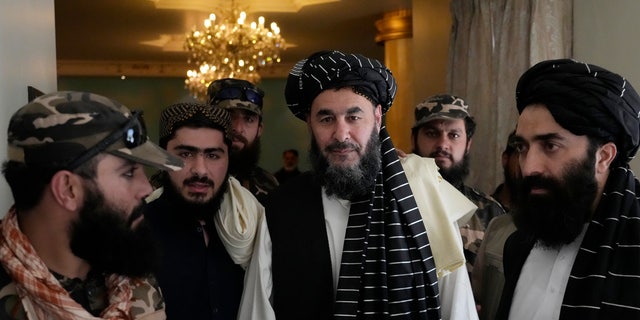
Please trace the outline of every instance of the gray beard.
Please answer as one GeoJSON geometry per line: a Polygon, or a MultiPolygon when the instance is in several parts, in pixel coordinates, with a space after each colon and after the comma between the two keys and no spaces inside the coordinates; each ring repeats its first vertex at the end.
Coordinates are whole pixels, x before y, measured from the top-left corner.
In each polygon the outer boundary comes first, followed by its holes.
{"type": "MultiPolygon", "coordinates": [[[[378,133],[374,128],[371,134],[364,154],[362,155],[358,164],[348,167],[341,167],[331,166],[326,158],[320,150],[316,140],[312,135],[311,146],[309,153],[310,160],[314,174],[324,188],[328,196],[335,196],[342,199],[351,200],[359,196],[365,195],[372,192],[376,177],[381,168],[381,164],[380,143],[378,133]]],[[[335,143],[331,145],[340,144],[341,143],[335,143]]]]}

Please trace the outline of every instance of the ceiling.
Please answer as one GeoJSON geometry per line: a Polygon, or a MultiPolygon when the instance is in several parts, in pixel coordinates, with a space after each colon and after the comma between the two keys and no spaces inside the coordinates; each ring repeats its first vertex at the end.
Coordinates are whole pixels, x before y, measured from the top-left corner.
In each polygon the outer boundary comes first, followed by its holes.
{"type": "MultiPolygon", "coordinates": [[[[56,42],[59,75],[110,75],[114,74],[183,76],[187,70],[186,55],[182,48],[185,34],[195,26],[200,27],[211,11],[218,7],[231,8],[231,0],[93,0],[89,1],[67,0],[55,0],[56,42]],[[174,9],[160,8],[176,4],[188,9],[174,9]]],[[[411,0],[254,0],[253,4],[246,0],[238,0],[239,7],[248,9],[249,21],[257,20],[258,15],[264,16],[267,23],[276,21],[288,45],[282,56],[281,69],[288,71],[293,64],[318,50],[331,49],[361,53],[383,60],[384,48],[374,42],[376,31],[374,23],[386,12],[411,8],[411,0]]]]}

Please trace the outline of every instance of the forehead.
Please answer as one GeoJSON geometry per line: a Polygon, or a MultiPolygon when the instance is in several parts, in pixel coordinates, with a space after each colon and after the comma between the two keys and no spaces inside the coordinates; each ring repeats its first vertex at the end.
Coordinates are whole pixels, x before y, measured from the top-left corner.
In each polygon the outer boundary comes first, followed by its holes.
{"type": "Polygon", "coordinates": [[[456,130],[465,131],[465,124],[464,119],[434,119],[424,124],[420,129],[437,130],[443,130],[447,131],[456,130]]]}
{"type": "Polygon", "coordinates": [[[181,127],[176,131],[173,139],[168,142],[169,145],[176,145],[191,146],[203,149],[206,148],[218,148],[225,145],[223,132],[217,129],[205,127],[200,128],[188,127],[181,127]]]}
{"type": "Polygon", "coordinates": [[[364,112],[369,112],[373,115],[373,106],[371,102],[361,95],[357,94],[350,88],[342,88],[337,90],[333,89],[328,89],[321,92],[313,101],[311,107],[311,115],[315,115],[319,112],[326,112],[336,114],[340,114],[352,111],[354,107],[359,107],[364,112]]]}
{"type": "Polygon", "coordinates": [[[525,107],[519,117],[516,129],[516,135],[520,138],[529,140],[541,135],[552,134],[551,133],[571,136],[575,136],[572,133],[565,129],[557,123],[547,108],[547,107],[541,104],[534,104],[525,107]]]}

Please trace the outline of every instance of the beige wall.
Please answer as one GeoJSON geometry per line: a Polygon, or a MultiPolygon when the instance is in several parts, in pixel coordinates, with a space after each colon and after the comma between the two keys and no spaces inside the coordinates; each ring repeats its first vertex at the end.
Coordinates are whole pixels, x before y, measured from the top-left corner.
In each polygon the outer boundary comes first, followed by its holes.
{"type": "MultiPolygon", "coordinates": [[[[640,92],[640,42],[637,35],[639,25],[638,16],[640,9],[640,1],[634,0],[575,0],[574,5],[574,58],[581,61],[601,66],[609,70],[620,74],[630,81],[636,90],[640,92]]],[[[637,156],[631,163],[631,167],[636,174],[640,173],[640,160],[637,156]]]]}
{"type": "MultiPolygon", "coordinates": [[[[27,86],[33,86],[45,92],[56,91],[56,66],[54,4],[54,0],[0,0],[0,63],[0,113],[4,116],[0,117],[0,139],[1,161],[6,160],[6,151],[7,129],[9,118],[18,108],[27,103],[27,86]]],[[[3,177],[0,181],[0,217],[4,215],[13,202],[11,193],[3,177]]]]}

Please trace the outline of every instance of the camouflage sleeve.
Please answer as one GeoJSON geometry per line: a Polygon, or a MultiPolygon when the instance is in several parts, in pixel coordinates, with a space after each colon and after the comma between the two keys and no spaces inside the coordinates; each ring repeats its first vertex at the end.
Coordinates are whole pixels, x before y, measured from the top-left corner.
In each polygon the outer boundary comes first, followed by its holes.
{"type": "Polygon", "coordinates": [[[130,313],[133,319],[156,320],[166,320],[164,299],[159,286],[155,277],[149,277],[139,282],[133,291],[132,305],[131,306],[130,313]]]}

